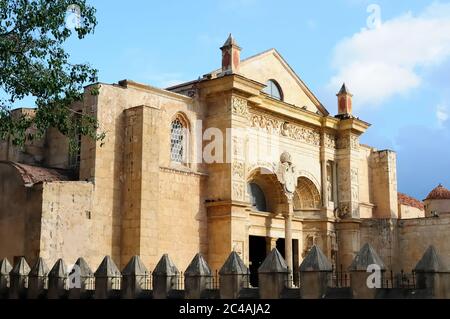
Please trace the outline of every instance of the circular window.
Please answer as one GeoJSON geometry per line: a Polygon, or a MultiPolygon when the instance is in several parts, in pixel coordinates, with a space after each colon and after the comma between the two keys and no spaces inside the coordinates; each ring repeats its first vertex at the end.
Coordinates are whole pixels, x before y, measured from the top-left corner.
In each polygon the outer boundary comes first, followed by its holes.
{"type": "Polygon", "coordinates": [[[270,80],[266,82],[266,87],[263,91],[271,97],[278,100],[282,101],[283,100],[283,96],[282,91],[278,83],[274,80],[270,80]]]}

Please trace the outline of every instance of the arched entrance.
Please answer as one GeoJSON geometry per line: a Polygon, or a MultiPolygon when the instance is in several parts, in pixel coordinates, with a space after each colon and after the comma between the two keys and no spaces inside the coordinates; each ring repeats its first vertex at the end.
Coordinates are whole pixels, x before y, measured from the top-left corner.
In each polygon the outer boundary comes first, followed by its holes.
{"type": "MultiPolygon", "coordinates": [[[[249,201],[252,205],[253,217],[266,222],[262,225],[258,225],[260,231],[264,226],[264,231],[250,232],[249,241],[249,255],[250,281],[253,287],[258,285],[258,269],[271,249],[276,247],[284,258],[285,252],[284,228],[281,233],[279,228],[280,224],[276,226],[272,225],[273,219],[276,215],[286,212],[287,206],[287,199],[282,187],[273,171],[265,168],[258,168],[250,173],[247,180],[249,201]],[[279,233],[274,234],[274,228],[279,233]]],[[[294,238],[292,246],[295,250],[293,255],[294,265],[296,265],[298,260],[298,240],[294,238]]],[[[277,216],[278,222],[280,218],[277,216]]]]}

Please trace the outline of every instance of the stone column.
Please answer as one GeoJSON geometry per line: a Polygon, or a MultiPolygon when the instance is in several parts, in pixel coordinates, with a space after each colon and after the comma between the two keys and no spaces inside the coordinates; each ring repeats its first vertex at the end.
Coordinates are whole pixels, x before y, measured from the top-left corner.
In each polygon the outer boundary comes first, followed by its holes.
{"type": "Polygon", "coordinates": [[[279,252],[275,247],[261,265],[258,270],[259,286],[260,299],[279,299],[283,290],[287,287],[288,271],[288,267],[285,261],[279,252]]]}
{"type": "Polygon", "coordinates": [[[280,162],[278,166],[277,173],[277,178],[282,186],[285,197],[286,195],[287,211],[284,215],[285,221],[285,256],[287,263],[288,271],[292,273],[293,267],[292,239],[292,217],[294,212],[293,209],[293,199],[296,189],[298,181],[298,174],[296,170],[295,166],[292,161],[291,155],[286,151],[281,154],[280,158],[280,162]]]}
{"type": "Polygon", "coordinates": [[[366,243],[357,254],[349,268],[350,274],[350,279],[353,296],[356,299],[374,299],[376,296],[377,288],[381,288],[383,275],[385,269],[385,265],[374,249],[370,244],[366,243]]]}
{"type": "Polygon", "coordinates": [[[153,282],[153,299],[166,299],[171,291],[177,289],[177,281],[180,275],[179,271],[167,254],[164,254],[156,266],[152,274],[153,282]]]}
{"type": "Polygon", "coordinates": [[[39,299],[43,297],[45,292],[47,276],[49,272],[49,270],[42,257],[39,257],[37,261],[31,270],[29,274],[28,289],[28,293],[27,295],[28,299],[39,299]]]}
{"type": "Polygon", "coordinates": [[[321,153],[321,170],[322,176],[321,180],[322,184],[322,204],[323,208],[327,209],[328,207],[328,198],[327,177],[327,162],[325,158],[325,155],[321,153]]]}
{"type": "Polygon", "coordinates": [[[302,299],[319,299],[325,296],[331,280],[332,265],[331,264],[325,255],[318,246],[314,245],[305,258],[300,266],[300,294],[302,299]]]}
{"type": "Polygon", "coordinates": [[[433,298],[440,299],[450,299],[450,269],[445,265],[433,246],[429,246],[422,258],[417,264],[414,270],[416,274],[416,287],[419,289],[428,289],[430,292],[433,298]]]}
{"type": "Polygon", "coordinates": [[[229,256],[219,273],[220,277],[220,295],[221,299],[238,299],[240,294],[241,289],[248,287],[250,273],[248,268],[247,268],[242,260],[234,250],[229,256]]]}
{"type": "Polygon", "coordinates": [[[293,205],[293,195],[291,194],[286,194],[288,201],[288,211],[285,216],[285,257],[288,268],[290,274],[288,275],[292,275],[293,269],[293,260],[292,237],[292,227],[293,205]]]}
{"type": "Polygon", "coordinates": [[[201,254],[197,254],[192,261],[188,267],[185,272],[185,299],[200,299],[204,290],[211,289],[211,271],[209,266],[206,261],[201,254]]]}
{"type": "Polygon", "coordinates": [[[6,298],[8,292],[10,280],[10,273],[12,269],[12,267],[7,258],[5,258],[0,261],[0,299],[2,298],[6,298]]]}

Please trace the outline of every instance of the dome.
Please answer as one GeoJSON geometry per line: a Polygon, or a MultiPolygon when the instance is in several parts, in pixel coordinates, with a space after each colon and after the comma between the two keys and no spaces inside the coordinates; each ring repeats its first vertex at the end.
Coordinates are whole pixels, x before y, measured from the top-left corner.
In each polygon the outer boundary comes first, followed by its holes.
{"type": "Polygon", "coordinates": [[[448,199],[450,200],[450,191],[441,184],[440,183],[437,187],[430,192],[425,200],[448,199]]]}

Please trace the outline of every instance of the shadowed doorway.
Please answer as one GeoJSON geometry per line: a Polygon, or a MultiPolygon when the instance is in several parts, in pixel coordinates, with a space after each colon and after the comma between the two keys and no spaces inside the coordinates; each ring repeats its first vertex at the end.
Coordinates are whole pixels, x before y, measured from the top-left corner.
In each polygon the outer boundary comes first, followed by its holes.
{"type": "MultiPolygon", "coordinates": [[[[293,238],[292,243],[292,247],[293,265],[294,269],[293,270],[293,280],[295,285],[298,285],[299,279],[299,273],[298,275],[299,270],[299,266],[298,262],[299,258],[299,253],[298,240],[293,238]]],[[[285,257],[285,239],[283,238],[279,238],[276,242],[276,247],[283,257],[284,259],[285,257]]]]}
{"type": "Polygon", "coordinates": [[[254,287],[258,287],[258,268],[260,267],[266,256],[266,237],[254,236],[249,236],[249,254],[250,284],[254,287]]]}

